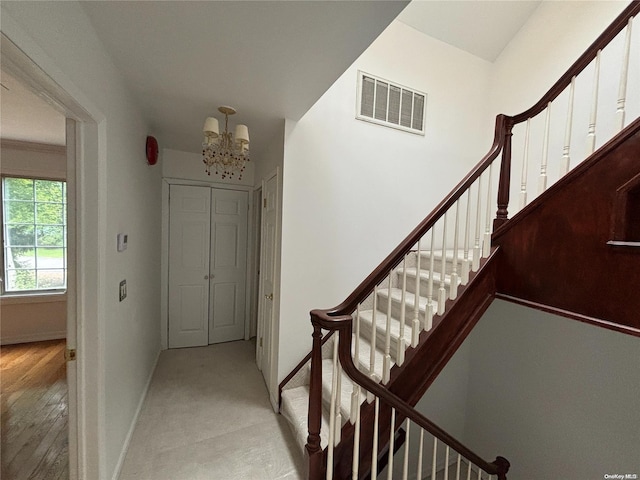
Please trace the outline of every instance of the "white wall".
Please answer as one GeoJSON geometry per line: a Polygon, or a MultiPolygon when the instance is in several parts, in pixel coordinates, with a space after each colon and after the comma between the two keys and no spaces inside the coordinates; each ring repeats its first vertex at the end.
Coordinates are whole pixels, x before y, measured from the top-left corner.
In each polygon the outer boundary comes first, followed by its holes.
{"type": "Polygon", "coordinates": [[[92,351],[79,352],[81,360],[95,356],[95,364],[80,365],[80,374],[86,376],[87,382],[96,382],[86,391],[89,401],[86,408],[92,411],[97,407],[98,422],[88,427],[98,441],[83,445],[87,455],[82,461],[88,478],[111,479],[117,472],[141,401],[160,349],[158,326],[160,307],[161,166],[148,167],[144,153],[145,140],[149,130],[117,70],[96,35],[80,4],[76,2],[2,2],[2,31],[74,98],[97,122],[97,141],[97,156],[87,157],[80,170],[84,175],[79,187],[87,201],[79,212],[83,266],[83,270],[98,287],[93,291],[83,290],[81,317],[85,329],[81,333],[96,332],[92,351]],[[129,248],[123,253],[116,252],[116,235],[119,231],[129,235],[129,248]],[[118,284],[123,279],[127,280],[128,296],[122,303],[118,299],[118,284]],[[95,314],[83,317],[82,312],[95,305],[95,314]],[[84,224],[95,225],[95,231],[85,229],[84,224]],[[87,372],[83,369],[96,365],[98,370],[87,372]]]}
{"type": "Polygon", "coordinates": [[[185,152],[166,148],[162,150],[162,176],[165,178],[170,178],[201,181],[222,184],[229,184],[253,186],[254,182],[255,160],[247,162],[241,180],[236,175],[232,178],[224,178],[212,172],[209,176],[205,170],[205,165],[202,160],[202,155],[198,153],[185,152]]]}
{"type": "MultiPolygon", "coordinates": [[[[65,338],[67,324],[66,293],[31,296],[0,297],[0,345],[65,338]]],[[[0,174],[7,175],[34,177],[61,180],[66,180],[66,160],[65,147],[36,144],[3,140],[0,149],[0,174]]]]}
{"type": "Polygon", "coordinates": [[[640,339],[501,301],[495,300],[468,339],[471,347],[465,439],[470,447],[484,458],[492,460],[497,454],[506,457],[512,465],[509,477],[540,479],[561,478],[570,480],[603,478],[605,474],[640,473],[640,339]]]}
{"type": "Polygon", "coordinates": [[[369,48],[335,83],[298,123],[288,122],[285,142],[284,163],[281,308],[280,313],[280,363],[278,371],[281,379],[309,350],[311,346],[309,312],[312,308],[327,308],[338,304],[432,209],[488,150],[492,137],[493,123],[488,113],[489,80],[491,65],[487,62],[422,34],[400,22],[393,22],[369,48]],[[355,119],[357,69],[427,92],[426,136],[416,135],[355,119]]]}
{"type": "MultiPolygon", "coordinates": [[[[501,113],[515,116],[533,106],[569,68],[629,3],[628,1],[543,1],[529,19],[496,60],[492,68],[491,109],[494,115],[501,113]]],[[[599,100],[596,127],[596,149],[615,135],[615,116],[624,34],[620,34],[603,52],[599,85],[599,100]]],[[[571,168],[587,157],[586,146],[593,87],[594,70],[593,61],[577,79],[572,122],[572,134],[570,148],[571,168]]],[[[558,180],[565,136],[569,91],[567,90],[551,104],[549,151],[547,172],[549,185],[558,180]]],[[[528,171],[528,202],[537,196],[546,113],[532,119],[530,139],[528,171]]],[[[640,44],[640,28],[634,29],[627,95],[627,124],[640,113],[640,64],[637,49],[640,44]]],[[[525,123],[514,127],[512,159],[510,212],[517,213],[524,147],[525,123]]]]}
{"type": "MultiPolygon", "coordinates": [[[[467,407],[471,346],[470,341],[465,341],[446,365],[441,373],[414,407],[435,424],[460,441],[464,441],[467,416],[467,407]]],[[[418,463],[418,450],[420,430],[413,425],[410,432],[409,469],[409,478],[413,480],[418,476],[414,468],[418,463]]],[[[428,478],[431,474],[431,467],[433,459],[433,437],[428,433],[424,436],[423,463],[423,478],[428,478]]],[[[394,456],[394,478],[401,478],[406,442],[394,456]]],[[[443,444],[439,444],[438,465],[439,469],[444,467],[443,444]]],[[[379,477],[386,478],[386,469],[379,477]]],[[[451,453],[451,460],[455,461],[456,457],[451,453]]]]}

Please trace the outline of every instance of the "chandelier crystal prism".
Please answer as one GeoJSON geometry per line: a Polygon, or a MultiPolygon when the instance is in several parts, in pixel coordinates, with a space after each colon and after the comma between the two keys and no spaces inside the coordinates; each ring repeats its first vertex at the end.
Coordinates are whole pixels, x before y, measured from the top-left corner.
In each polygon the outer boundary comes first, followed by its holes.
{"type": "Polygon", "coordinates": [[[234,135],[228,131],[228,116],[237,113],[234,108],[227,106],[221,106],[217,110],[225,115],[225,125],[224,132],[220,133],[218,120],[214,117],[208,117],[205,122],[203,130],[205,138],[204,138],[202,155],[206,173],[210,176],[212,171],[223,179],[232,178],[237,175],[241,181],[246,162],[250,161],[249,152],[249,134],[247,125],[236,125],[234,135]]]}

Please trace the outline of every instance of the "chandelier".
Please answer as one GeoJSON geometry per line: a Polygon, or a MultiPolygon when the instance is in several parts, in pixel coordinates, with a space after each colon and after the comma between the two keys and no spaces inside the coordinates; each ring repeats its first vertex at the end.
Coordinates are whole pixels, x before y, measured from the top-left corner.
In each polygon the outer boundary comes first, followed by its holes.
{"type": "Polygon", "coordinates": [[[234,136],[228,130],[228,116],[237,113],[234,108],[227,106],[222,106],[217,109],[225,116],[225,127],[223,133],[219,134],[219,121],[213,117],[208,117],[205,122],[203,130],[205,138],[203,144],[203,161],[206,173],[210,176],[212,170],[223,179],[238,176],[238,180],[242,179],[242,174],[245,168],[245,163],[250,160],[249,155],[249,134],[247,125],[236,125],[234,136]]]}

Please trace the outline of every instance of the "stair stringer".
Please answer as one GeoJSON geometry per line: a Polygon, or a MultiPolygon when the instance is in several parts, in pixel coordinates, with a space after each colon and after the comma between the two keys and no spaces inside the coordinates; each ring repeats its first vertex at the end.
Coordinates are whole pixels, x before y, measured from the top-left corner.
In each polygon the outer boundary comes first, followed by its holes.
{"type": "MultiPolygon", "coordinates": [[[[447,300],[446,311],[442,316],[435,317],[432,330],[420,333],[420,342],[416,348],[409,348],[406,352],[404,365],[392,367],[390,382],[385,386],[393,393],[412,406],[416,405],[469,334],[487,309],[495,297],[499,249],[493,249],[491,255],[482,262],[478,271],[473,274],[468,284],[460,288],[458,297],[455,301],[447,300]]],[[[334,479],[352,480],[352,472],[354,426],[348,422],[342,428],[340,444],[334,449],[334,479]]],[[[360,456],[360,467],[359,478],[364,478],[370,473],[374,419],[374,404],[365,402],[361,406],[360,456]]],[[[379,433],[378,452],[383,452],[388,446],[390,424],[385,416],[381,415],[378,424],[379,433]]],[[[396,429],[400,428],[404,419],[401,417],[396,420],[396,429]]]]}
{"type": "Polygon", "coordinates": [[[616,218],[618,190],[640,173],[640,119],[636,119],[616,136],[496,230],[491,241],[501,248],[497,293],[499,298],[632,335],[640,336],[640,297],[636,294],[640,281],[640,241],[635,245],[616,245],[612,226],[616,218]]]}

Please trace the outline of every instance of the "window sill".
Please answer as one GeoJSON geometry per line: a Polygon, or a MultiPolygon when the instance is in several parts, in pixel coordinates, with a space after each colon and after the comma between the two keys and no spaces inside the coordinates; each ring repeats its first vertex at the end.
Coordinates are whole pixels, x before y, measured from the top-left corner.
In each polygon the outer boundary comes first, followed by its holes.
{"type": "Polygon", "coordinates": [[[48,303],[65,302],[67,298],[66,292],[56,292],[54,293],[19,294],[6,294],[0,297],[0,305],[24,304],[43,303],[48,303]]]}

